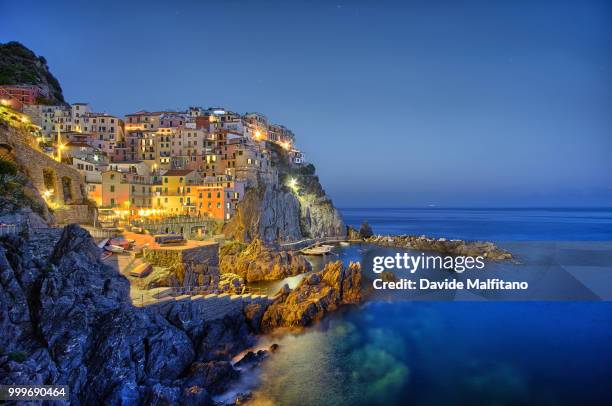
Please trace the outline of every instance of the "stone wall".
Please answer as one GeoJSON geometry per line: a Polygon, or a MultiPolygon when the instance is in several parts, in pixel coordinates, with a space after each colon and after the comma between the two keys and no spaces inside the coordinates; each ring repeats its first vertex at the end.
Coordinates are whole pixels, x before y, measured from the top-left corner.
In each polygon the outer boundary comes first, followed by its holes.
{"type": "Polygon", "coordinates": [[[142,227],[146,229],[151,234],[165,234],[172,233],[184,235],[186,239],[201,239],[207,236],[211,236],[216,228],[216,220],[195,220],[191,219],[183,221],[179,220],[156,222],[148,222],[142,223],[142,227]]]}
{"type": "Polygon", "coordinates": [[[57,161],[35,148],[33,139],[30,135],[10,126],[3,126],[0,130],[0,146],[4,149],[10,149],[17,163],[23,170],[33,184],[41,193],[47,190],[53,190],[53,197],[59,204],[82,204],[86,196],[85,184],[81,174],[76,169],[57,161]]]}
{"type": "Polygon", "coordinates": [[[181,286],[189,287],[198,286],[217,286],[219,279],[219,245],[216,243],[211,243],[206,245],[182,249],[178,248],[157,248],[145,249],[143,252],[143,260],[154,266],[168,268],[174,275],[179,282],[181,286]]]}
{"type": "Polygon", "coordinates": [[[67,205],[55,210],[54,211],[54,215],[57,222],[61,224],[71,224],[69,223],[85,224],[90,223],[93,216],[93,211],[94,209],[87,205],[78,205],[67,205]]]}

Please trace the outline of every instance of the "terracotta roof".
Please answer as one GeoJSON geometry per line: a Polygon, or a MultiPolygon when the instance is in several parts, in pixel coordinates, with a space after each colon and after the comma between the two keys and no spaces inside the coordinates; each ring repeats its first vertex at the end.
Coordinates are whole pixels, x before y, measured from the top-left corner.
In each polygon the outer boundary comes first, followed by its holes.
{"type": "Polygon", "coordinates": [[[161,176],[184,176],[189,174],[193,172],[195,170],[183,169],[172,169],[167,171],[161,176]]]}

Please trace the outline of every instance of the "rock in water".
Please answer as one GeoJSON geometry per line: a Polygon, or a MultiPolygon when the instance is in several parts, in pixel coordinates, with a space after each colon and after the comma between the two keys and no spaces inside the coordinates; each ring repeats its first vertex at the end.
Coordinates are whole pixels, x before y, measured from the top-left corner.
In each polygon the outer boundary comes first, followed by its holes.
{"type": "Polygon", "coordinates": [[[449,240],[442,238],[437,239],[424,236],[417,236],[402,235],[398,236],[372,236],[363,240],[368,243],[383,246],[401,248],[408,248],[416,250],[431,251],[447,255],[458,255],[474,257],[481,256],[489,260],[503,260],[512,259],[512,254],[491,242],[475,241],[467,241],[455,239],[449,240]]]}
{"type": "Polygon", "coordinates": [[[306,278],[293,290],[283,287],[272,304],[266,309],[261,322],[262,331],[270,331],[279,327],[302,327],[308,325],[344,304],[355,304],[361,300],[361,271],[360,264],[351,262],[348,267],[343,267],[341,260],[327,264],[323,270],[306,278]]]}

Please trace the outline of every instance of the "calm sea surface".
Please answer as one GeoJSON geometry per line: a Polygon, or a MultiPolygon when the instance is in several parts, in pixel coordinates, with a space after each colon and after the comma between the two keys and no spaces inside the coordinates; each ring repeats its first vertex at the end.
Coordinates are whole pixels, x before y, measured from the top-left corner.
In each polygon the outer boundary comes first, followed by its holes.
{"type": "MultiPolygon", "coordinates": [[[[263,339],[262,346],[275,342],[280,344],[280,350],[268,359],[255,374],[245,376],[244,389],[254,388],[254,404],[307,405],[526,405],[561,405],[612,404],[612,302],[494,302],[443,302],[402,300],[396,296],[377,297],[362,306],[343,309],[302,334],[263,339]]],[[[343,213],[346,223],[357,226],[366,218],[377,234],[410,234],[454,238],[492,240],[509,249],[518,257],[551,256],[571,264],[574,272],[581,269],[612,273],[612,210],[552,210],[344,209],[343,213]],[[563,255],[559,255],[559,246],[564,246],[563,255]]],[[[363,259],[363,249],[357,245],[335,251],[344,262],[363,259]]],[[[267,287],[274,291],[284,282],[295,285],[301,277],[295,277],[267,287]]]]}

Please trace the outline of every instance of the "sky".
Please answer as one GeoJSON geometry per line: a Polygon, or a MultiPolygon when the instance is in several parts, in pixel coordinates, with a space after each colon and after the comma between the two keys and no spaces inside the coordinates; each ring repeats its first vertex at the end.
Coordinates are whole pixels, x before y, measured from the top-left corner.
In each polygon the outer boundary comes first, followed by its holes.
{"type": "Polygon", "coordinates": [[[612,2],[606,1],[271,1],[54,1],[0,1],[0,42],[19,41],[47,59],[51,72],[59,79],[68,102],[90,102],[94,110],[120,115],[140,110],[183,109],[189,106],[222,106],[240,113],[257,111],[295,131],[298,146],[315,165],[325,190],[339,207],[471,207],[612,206],[612,2]]]}

